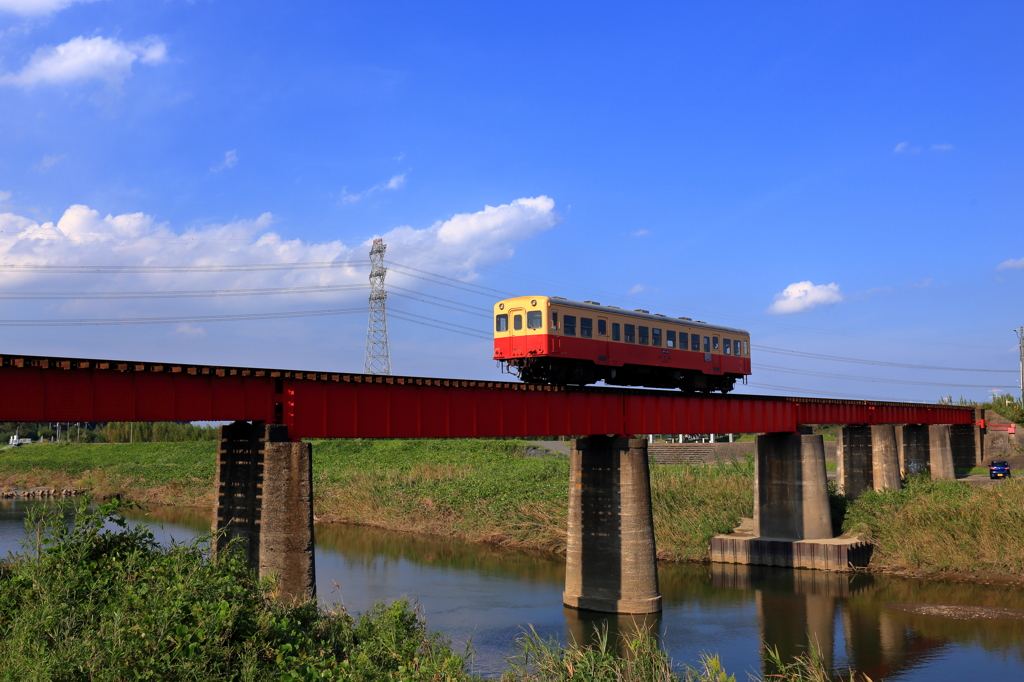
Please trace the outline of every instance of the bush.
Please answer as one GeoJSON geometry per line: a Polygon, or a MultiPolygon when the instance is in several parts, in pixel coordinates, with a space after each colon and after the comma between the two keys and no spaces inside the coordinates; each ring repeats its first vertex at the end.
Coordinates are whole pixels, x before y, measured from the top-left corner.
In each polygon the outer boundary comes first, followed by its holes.
{"type": "Polygon", "coordinates": [[[378,606],[356,620],[342,611],[322,612],[314,601],[286,607],[271,600],[272,582],[259,580],[237,551],[230,549],[211,561],[206,550],[208,539],[161,548],[145,526],[128,527],[122,512],[128,505],[116,500],[90,510],[88,500],[75,506],[37,507],[28,516],[26,553],[0,563],[0,680],[264,680],[269,679],[304,680],[467,679],[464,657],[454,654],[443,636],[428,633],[420,616],[404,601],[378,606]]]}

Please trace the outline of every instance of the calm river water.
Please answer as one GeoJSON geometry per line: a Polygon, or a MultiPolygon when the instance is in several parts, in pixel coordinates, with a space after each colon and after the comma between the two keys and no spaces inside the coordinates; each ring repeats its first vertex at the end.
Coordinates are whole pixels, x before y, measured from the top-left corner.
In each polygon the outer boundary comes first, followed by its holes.
{"type": "MultiPolygon", "coordinates": [[[[659,570],[665,611],[651,622],[658,628],[664,647],[677,662],[695,663],[702,652],[718,652],[729,670],[744,680],[748,671],[762,671],[763,641],[789,656],[805,650],[810,638],[838,670],[854,667],[877,680],[1024,680],[1024,620],[988,620],[984,619],[958,620],[909,613],[919,604],[1005,607],[1024,610],[1024,597],[1019,590],[975,584],[953,584],[864,575],[847,575],[753,567],[660,564],[659,570]]],[[[448,633],[458,648],[471,639],[477,673],[494,677],[504,669],[516,637],[530,624],[543,636],[587,642],[603,619],[561,607],[565,563],[559,558],[360,527],[324,524],[316,526],[318,592],[323,602],[342,602],[350,612],[366,611],[373,603],[407,596],[419,603],[430,628],[448,633]]],[[[152,524],[160,541],[189,539],[210,529],[210,516],[193,509],[158,508],[136,519],[152,524]]],[[[0,556],[20,550],[25,502],[0,500],[0,556]]],[[[628,630],[634,621],[627,617],[613,617],[608,621],[613,632],[628,630]]]]}

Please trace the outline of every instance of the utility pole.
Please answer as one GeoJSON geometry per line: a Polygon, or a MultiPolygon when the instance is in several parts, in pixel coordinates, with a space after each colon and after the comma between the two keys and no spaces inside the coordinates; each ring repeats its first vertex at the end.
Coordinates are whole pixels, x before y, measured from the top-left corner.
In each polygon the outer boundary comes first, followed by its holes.
{"type": "Polygon", "coordinates": [[[368,374],[388,375],[392,373],[390,357],[386,310],[386,301],[387,295],[384,285],[387,270],[384,266],[384,257],[386,246],[380,237],[373,241],[370,252],[371,268],[369,279],[371,286],[371,292],[369,298],[369,316],[364,361],[364,372],[368,374]]]}
{"type": "Polygon", "coordinates": [[[1024,405],[1024,326],[1022,326],[1015,330],[1014,330],[1018,337],[1019,341],[1020,371],[1020,380],[1022,405],[1024,405]]]}

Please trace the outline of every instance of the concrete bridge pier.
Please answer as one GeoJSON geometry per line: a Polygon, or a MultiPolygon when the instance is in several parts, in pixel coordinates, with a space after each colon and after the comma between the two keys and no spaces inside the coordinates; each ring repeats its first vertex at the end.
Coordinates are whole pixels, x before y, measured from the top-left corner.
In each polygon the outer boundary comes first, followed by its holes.
{"type": "Polygon", "coordinates": [[[946,425],[908,425],[903,426],[903,445],[905,470],[908,477],[913,476],[926,471],[930,473],[932,480],[955,480],[955,475],[950,427],[946,425]]]}
{"type": "Polygon", "coordinates": [[[760,537],[799,540],[833,538],[832,525],[828,495],[823,436],[794,433],[770,433],[756,436],[754,532],[760,537]]]}
{"type": "Polygon", "coordinates": [[[570,456],[570,486],[565,590],[563,596],[563,603],[570,608],[608,613],[639,614],[660,612],[662,607],[658,581],[647,448],[647,440],[597,435],[572,440],[570,456]]]}
{"type": "Polygon", "coordinates": [[[896,427],[892,425],[876,425],[859,424],[840,426],[837,435],[837,489],[849,499],[855,499],[868,489],[879,491],[890,489],[900,489],[902,485],[900,457],[896,427]]]}
{"type": "Polygon", "coordinates": [[[930,425],[928,428],[929,458],[932,480],[955,480],[955,474],[952,451],[950,425],[930,425]]]}
{"type": "Polygon", "coordinates": [[[879,491],[902,488],[902,481],[899,458],[899,450],[897,443],[896,429],[894,425],[874,425],[870,427],[872,458],[872,480],[874,490],[879,491]]]}
{"type": "Polygon", "coordinates": [[[288,441],[287,426],[237,421],[219,428],[219,440],[213,532],[224,531],[216,538],[213,552],[222,551],[229,541],[237,538],[241,540],[246,558],[251,566],[258,568],[260,576],[274,575],[277,579],[279,597],[285,600],[302,600],[315,598],[315,579],[312,496],[311,444],[288,441]]]}

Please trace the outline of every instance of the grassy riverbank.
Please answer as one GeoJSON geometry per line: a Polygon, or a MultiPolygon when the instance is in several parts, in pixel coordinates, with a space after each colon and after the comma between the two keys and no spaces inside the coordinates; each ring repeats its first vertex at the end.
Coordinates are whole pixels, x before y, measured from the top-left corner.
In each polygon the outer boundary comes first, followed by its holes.
{"type": "Polygon", "coordinates": [[[947,574],[980,574],[984,576],[1024,578],[1024,535],[1019,531],[1024,525],[1024,480],[1001,481],[998,485],[982,487],[954,481],[930,481],[926,477],[908,480],[903,491],[867,492],[847,507],[844,530],[858,532],[876,543],[871,567],[886,570],[936,575],[947,574]]]}
{"type": "MultiPolygon", "coordinates": [[[[321,610],[315,602],[287,605],[276,602],[272,580],[259,580],[238,554],[228,550],[213,561],[207,554],[208,539],[162,548],[144,526],[129,529],[122,514],[125,504],[116,500],[91,510],[86,498],[75,507],[38,507],[25,521],[29,539],[24,554],[0,561],[0,680],[239,680],[303,680],[476,682],[469,652],[457,653],[443,635],[429,632],[421,616],[403,601],[379,605],[356,617],[339,608],[321,610]]],[[[695,667],[676,667],[651,635],[638,631],[619,646],[606,638],[595,647],[561,646],[530,631],[523,632],[502,682],[734,682],[714,656],[704,655],[695,667]]],[[[785,664],[769,654],[767,663],[795,682],[829,680],[829,675],[812,656],[785,664]]]]}
{"type": "MultiPolygon", "coordinates": [[[[447,440],[327,440],[314,442],[314,512],[321,520],[349,522],[511,546],[564,551],[567,504],[568,461],[563,457],[526,457],[523,441],[447,440]]],[[[14,488],[47,485],[92,488],[100,498],[116,493],[148,503],[212,507],[215,442],[67,445],[38,444],[0,451],[0,488],[14,488]]],[[[729,530],[752,510],[752,467],[744,465],[707,468],[670,466],[652,468],[652,491],[659,556],[671,560],[699,560],[707,556],[709,537],[729,530]]]]}
{"type": "MultiPolygon", "coordinates": [[[[356,523],[501,545],[561,552],[565,546],[568,463],[564,457],[526,457],[522,441],[444,440],[337,440],[314,442],[315,513],[320,520],[356,523]]],[[[991,487],[974,487],[961,482],[914,481],[902,491],[866,494],[847,506],[843,529],[864,533],[876,543],[872,568],[934,575],[980,573],[1024,579],[1024,481],[1002,481],[991,487]]],[[[215,443],[208,442],[24,446],[0,451],[0,488],[52,485],[92,488],[101,497],[117,493],[149,503],[212,508],[215,443]]],[[[703,560],[707,555],[710,536],[732,529],[740,517],[752,515],[752,467],[744,464],[716,467],[652,466],[652,491],[658,556],[668,560],[703,560]]]]}

